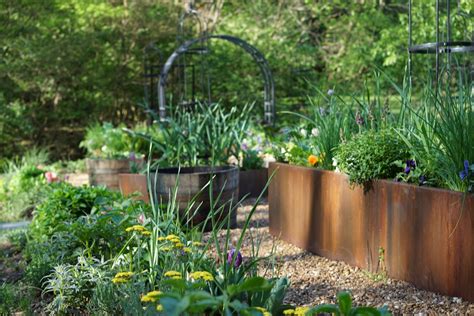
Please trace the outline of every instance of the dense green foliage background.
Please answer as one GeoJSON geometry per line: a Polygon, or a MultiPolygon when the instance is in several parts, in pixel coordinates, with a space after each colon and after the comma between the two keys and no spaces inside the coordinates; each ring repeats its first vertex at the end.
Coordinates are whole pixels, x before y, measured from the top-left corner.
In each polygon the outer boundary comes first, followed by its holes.
{"type": "MultiPolygon", "coordinates": [[[[74,158],[83,154],[77,146],[82,138],[85,127],[97,121],[124,122],[128,124],[144,120],[145,116],[139,104],[143,99],[143,48],[154,40],[167,57],[177,46],[176,37],[179,17],[183,10],[182,1],[134,0],[6,0],[0,3],[0,157],[12,157],[34,146],[47,146],[55,158],[74,158]]],[[[258,48],[267,57],[275,78],[278,107],[294,107],[306,103],[306,95],[313,93],[309,87],[310,83],[322,88],[344,87],[349,95],[363,87],[365,77],[370,74],[373,66],[380,66],[395,79],[401,80],[405,72],[407,39],[407,1],[397,0],[358,1],[260,0],[218,1],[197,7],[213,18],[209,26],[214,34],[231,34],[242,38],[258,48]]],[[[262,85],[258,67],[240,49],[229,44],[212,41],[211,46],[212,54],[208,57],[213,97],[236,104],[261,98],[262,85]]],[[[415,42],[434,41],[434,1],[414,1],[415,42]]],[[[460,1],[463,14],[454,16],[455,38],[469,38],[473,32],[472,17],[474,6],[470,0],[460,1]]],[[[415,57],[416,72],[422,76],[432,62],[429,57],[415,57]]]]}

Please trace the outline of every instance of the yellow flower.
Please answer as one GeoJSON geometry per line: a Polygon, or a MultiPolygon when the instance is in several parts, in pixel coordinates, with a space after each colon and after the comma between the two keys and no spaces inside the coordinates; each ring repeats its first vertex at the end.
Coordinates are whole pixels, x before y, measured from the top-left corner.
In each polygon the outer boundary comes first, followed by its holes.
{"type": "Polygon", "coordinates": [[[171,250],[171,248],[169,247],[164,247],[162,248],[161,249],[161,250],[167,252],[171,250]]]}
{"type": "Polygon", "coordinates": [[[115,275],[115,278],[130,278],[135,273],[131,272],[120,272],[115,275]]]}
{"type": "Polygon", "coordinates": [[[256,309],[261,312],[264,316],[271,316],[271,315],[265,308],[261,307],[253,307],[256,309]]]}
{"type": "Polygon", "coordinates": [[[186,253],[191,253],[192,249],[191,251],[191,248],[187,247],[184,247],[182,250],[186,253]]]}
{"type": "Polygon", "coordinates": [[[167,239],[165,237],[161,236],[156,239],[159,241],[164,241],[167,239]]]}
{"type": "Polygon", "coordinates": [[[172,238],[174,239],[170,239],[169,241],[175,243],[181,243],[181,240],[178,238],[172,238]]]}
{"type": "Polygon", "coordinates": [[[171,235],[166,236],[165,240],[166,238],[166,240],[179,239],[179,237],[173,234],[169,234],[171,235]]]}
{"type": "Polygon", "coordinates": [[[158,299],[156,297],[148,296],[149,295],[144,295],[143,297],[142,295],[141,302],[154,302],[158,299]]]}
{"type": "Polygon", "coordinates": [[[184,244],[180,242],[179,242],[175,244],[174,247],[179,249],[184,247],[184,244]]]}
{"type": "Polygon", "coordinates": [[[163,305],[159,304],[156,306],[156,310],[159,312],[162,312],[164,310],[163,305]]]}
{"type": "Polygon", "coordinates": [[[294,315],[305,315],[306,313],[310,308],[308,307],[297,307],[294,312],[294,315]]]}
{"type": "Polygon", "coordinates": [[[196,242],[196,241],[192,243],[193,246],[200,247],[205,245],[201,242],[196,242]]]}
{"type": "Polygon", "coordinates": [[[162,294],[162,292],[157,290],[153,290],[155,291],[151,291],[146,294],[146,296],[152,297],[156,297],[162,294]]]}
{"type": "Polygon", "coordinates": [[[283,311],[283,315],[294,315],[295,310],[293,309],[287,309],[283,311]]]}
{"type": "Polygon", "coordinates": [[[171,279],[182,279],[182,277],[177,275],[176,276],[172,276],[171,279]]]}
{"type": "Polygon", "coordinates": [[[180,272],[176,271],[169,271],[165,272],[164,276],[167,277],[168,277],[172,278],[177,277],[181,278],[182,276],[182,274],[180,272]]]}
{"type": "Polygon", "coordinates": [[[146,230],[146,231],[141,232],[142,235],[145,236],[150,236],[152,233],[151,232],[146,230]]]}
{"type": "Polygon", "coordinates": [[[308,158],[308,161],[311,166],[315,166],[318,162],[319,161],[318,157],[314,155],[310,155],[308,158]]]}
{"type": "Polygon", "coordinates": [[[141,232],[146,231],[146,228],[144,226],[140,225],[134,225],[132,226],[131,226],[125,229],[126,232],[130,232],[134,231],[141,232]]]}
{"type": "Polygon", "coordinates": [[[113,283],[116,284],[121,283],[125,283],[129,281],[129,279],[127,278],[122,278],[114,277],[112,280],[113,283]]]}
{"type": "Polygon", "coordinates": [[[196,280],[200,280],[201,279],[207,281],[214,281],[214,278],[212,274],[206,271],[195,271],[190,274],[190,277],[196,280]]]}

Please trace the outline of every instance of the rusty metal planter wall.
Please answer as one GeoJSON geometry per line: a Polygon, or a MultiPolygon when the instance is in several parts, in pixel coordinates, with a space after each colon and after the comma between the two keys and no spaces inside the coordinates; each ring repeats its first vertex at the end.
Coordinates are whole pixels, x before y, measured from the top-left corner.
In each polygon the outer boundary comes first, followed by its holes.
{"type": "MultiPolygon", "coordinates": [[[[268,180],[268,168],[263,168],[261,169],[245,170],[241,170],[239,174],[240,179],[239,186],[239,197],[241,198],[246,195],[249,197],[258,197],[263,190],[268,180]]],[[[268,195],[266,192],[264,196],[268,195]]]]}
{"type": "Polygon", "coordinates": [[[384,250],[384,264],[390,277],[407,281],[418,287],[448,295],[461,297],[474,302],[474,196],[446,190],[422,187],[382,180],[373,182],[373,186],[367,193],[360,187],[351,188],[345,175],[333,172],[272,162],[269,169],[269,174],[278,169],[269,189],[270,229],[271,234],[314,253],[331,259],[344,261],[348,264],[375,272],[380,270],[378,256],[379,248],[384,250]]]}

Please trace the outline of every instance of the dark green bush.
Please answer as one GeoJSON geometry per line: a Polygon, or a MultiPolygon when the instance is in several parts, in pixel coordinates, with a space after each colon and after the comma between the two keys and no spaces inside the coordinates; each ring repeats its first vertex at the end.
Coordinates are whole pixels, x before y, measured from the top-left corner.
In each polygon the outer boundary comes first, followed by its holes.
{"type": "Polygon", "coordinates": [[[356,136],[351,140],[340,145],[336,151],[335,160],[340,171],[347,173],[352,184],[365,184],[374,179],[385,179],[395,177],[399,171],[399,167],[394,162],[398,160],[405,160],[409,158],[408,148],[396,132],[390,129],[385,129],[378,131],[367,131],[356,136]]]}

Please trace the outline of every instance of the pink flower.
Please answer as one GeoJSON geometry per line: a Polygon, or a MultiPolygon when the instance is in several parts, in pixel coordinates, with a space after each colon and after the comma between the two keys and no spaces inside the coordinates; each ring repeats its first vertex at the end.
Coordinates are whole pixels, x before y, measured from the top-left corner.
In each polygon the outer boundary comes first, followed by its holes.
{"type": "Polygon", "coordinates": [[[44,173],[44,175],[46,179],[47,183],[59,182],[59,179],[57,174],[53,172],[48,171],[44,173]]]}
{"type": "Polygon", "coordinates": [[[143,213],[141,214],[137,217],[137,221],[141,224],[144,224],[145,220],[145,216],[143,213]]]}

